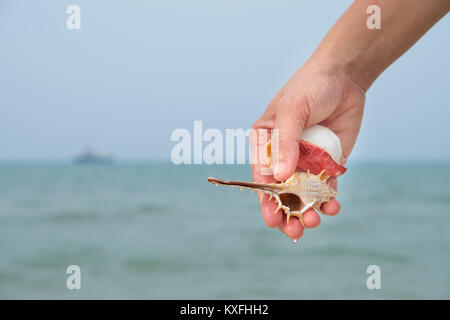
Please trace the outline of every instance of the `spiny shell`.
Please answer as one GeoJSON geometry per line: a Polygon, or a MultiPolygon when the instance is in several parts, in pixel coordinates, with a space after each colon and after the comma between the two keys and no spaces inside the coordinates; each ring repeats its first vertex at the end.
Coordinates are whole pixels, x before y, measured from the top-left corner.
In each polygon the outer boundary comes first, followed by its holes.
{"type": "Polygon", "coordinates": [[[291,215],[298,217],[303,224],[302,215],[309,209],[315,209],[319,211],[322,204],[337,196],[337,191],[325,183],[328,176],[324,176],[323,172],[317,175],[312,174],[308,172],[295,172],[291,177],[284,182],[277,184],[273,184],[233,181],[225,181],[214,178],[208,178],[208,182],[218,185],[224,185],[260,191],[261,195],[260,202],[265,194],[269,194],[269,198],[275,198],[278,205],[276,212],[281,209],[286,213],[288,221],[291,215]]]}
{"type": "MultiPolygon", "coordinates": [[[[218,185],[234,186],[242,189],[244,188],[261,192],[261,202],[265,194],[269,194],[269,200],[274,197],[278,205],[277,212],[281,209],[286,213],[288,221],[291,215],[298,217],[303,225],[302,215],[309,209],[314,209],[319,211],[322,204],[337,196],[337,192],[325,182],[331,176],[336,177],[346,172],[346,168],[341,165],[345,160],[342,154],[341,144],[339,138],[334,132],[327,128],[319,125],[308,128],[304,131],[299,145],[300,157],[298,165],[298,171],[285,181],[277,184],[273,183],[272,184],[236,181],[225,181],[214,178],[208,178],[208,182],[218,185]]],[[[272,167],[272,146],[270,140],[265,147],[267,166],[272,167]]]]}

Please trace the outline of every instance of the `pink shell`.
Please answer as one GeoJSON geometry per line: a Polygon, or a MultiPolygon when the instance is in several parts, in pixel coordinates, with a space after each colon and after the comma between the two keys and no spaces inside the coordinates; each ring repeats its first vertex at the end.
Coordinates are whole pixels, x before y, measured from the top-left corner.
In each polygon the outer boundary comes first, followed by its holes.
{"type": "Polygon", "coordinates": [[[345,173],[347,169],[334,161],[328,152],[321,148],[315,145],[302,140],[299,144],[300,154],[298,165],[298,168],[304,171],[309,171],[315,175],[319,174],[323,170],[325,170],[323,174],[334,177],[337,177],[345,173]]]}

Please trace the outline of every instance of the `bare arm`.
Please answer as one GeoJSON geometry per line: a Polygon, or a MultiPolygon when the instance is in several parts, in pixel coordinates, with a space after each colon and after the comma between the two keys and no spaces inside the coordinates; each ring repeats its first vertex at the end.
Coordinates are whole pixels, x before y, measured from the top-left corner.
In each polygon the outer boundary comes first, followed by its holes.
{"type": "Polygon", "coordinates": [[[390,65],[405,52],[450,10],[450,0],[380,0],[376,1],[370,0],[356,0],[330,30],[314,53],[313,58],[334,60],[338,64],[347,69],[356,82],[366,91],[379,75],[390,65]],[[381,29],[370,29],[365,25],[368,17],[367,8],[374,4],[379,6],[381,15],[381,29]]]}
{"type": "MultiPolygon", "coordinates": [[[[300,157],[298,144],[304,128],[317,124],[325,125],[338,135],[342,143],[344,158],[349,156],[359,133],[365,101],[365,93],[378,76],[391,64],[407,50],[450,9],[450,0],[356,0],[330,30],[311,57],[276,94],[264,113],[254,124],[253,128],[279,129],[279,158],[275,160],[274,177],[260,174],[260,169],[264,164],[252,165],[253,180],[260,182],[272,182],[285,180],[292,175],[297,166],[300,157]],[[380,6],[381,18],[381,29],[368,29],[366,22],[369,16],[366,9],[373,4],[380,6]]],[[[266,224],[271,227],[277,227],[293,239],[298,239],[303,233],[304,227],[312,228],[320,224],[320,216],[311,210],[303,215],[304,226],[296,219],[290,219],[288,224],[285,216],[274,214],[277,205],[267,197],[262,200],[261,209],[266,224]]],[[[340,203],[334,199],[321,207],[322,212],[329,215],[336,215],[340,209],[340,203]]],[[[332,179],[331,184],[337,187],[337,181],[332,179]]],[[[253,141],[258,149],[258,142],[253,141]]]]}

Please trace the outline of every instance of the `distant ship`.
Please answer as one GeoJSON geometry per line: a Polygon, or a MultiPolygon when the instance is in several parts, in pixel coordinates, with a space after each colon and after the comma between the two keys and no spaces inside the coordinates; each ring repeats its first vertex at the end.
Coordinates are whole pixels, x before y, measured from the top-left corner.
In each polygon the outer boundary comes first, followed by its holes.
{"type": "Polygon", "coordinates": [[[113,157],[109,154],[104,154],[96,152],[89,148],[88,148],[75,158],[73,162],[76,164],[112,164],[115,162],[114,161],[113,157]]]}

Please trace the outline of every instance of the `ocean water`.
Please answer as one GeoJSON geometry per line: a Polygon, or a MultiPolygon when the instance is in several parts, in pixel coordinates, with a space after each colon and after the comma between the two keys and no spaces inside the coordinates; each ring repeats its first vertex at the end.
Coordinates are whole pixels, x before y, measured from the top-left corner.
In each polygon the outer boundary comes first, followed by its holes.
{"type": "Polygon", "coordinates": [[[233,189],[214,187],[205,181],[208,176],[238,179],[251,179],[247,166],[175,166],[168,164],[96,166],[2,164],[0,171],[0,298],[61,299],[260,299],[407,299],[450,298],[450,165],[440,164],[407,165],[401,164],[353,165],[340,180],[339,188],[342,212],[334,217],[322,216],[322,223],[318,228],[306,231],[300,242],[295,245],[277,230],[266,228],[259,211],[256,196],[233,189]],[[74,264],[81,267],[81,290],[67,290],[66,285],[66,267],[74,264]],[[378,265],[381,270],[381,290],[369,290],[366,285],[368,265],[378,265]]]}

